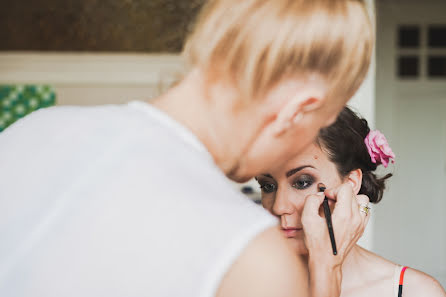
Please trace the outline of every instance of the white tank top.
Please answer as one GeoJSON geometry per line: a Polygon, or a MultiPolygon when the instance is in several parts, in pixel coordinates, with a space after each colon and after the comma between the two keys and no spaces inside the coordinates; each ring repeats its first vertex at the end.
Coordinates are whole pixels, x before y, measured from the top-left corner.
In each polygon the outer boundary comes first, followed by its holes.
{"type": "Polygon", "coordinates": [[[237,192],[215,164],[206,149],[190,131],[148,104],[139,101],[126,105],[112,105],[96,107],[57,107],[38,111],[14,124],[0,135],[0,296],[16,297],[33,296],[57,297],[120,296],[157,296],[206,297],[214,295],[225,273],[249,242],[261,232],[277,223],[272,216],[237,192]]]}

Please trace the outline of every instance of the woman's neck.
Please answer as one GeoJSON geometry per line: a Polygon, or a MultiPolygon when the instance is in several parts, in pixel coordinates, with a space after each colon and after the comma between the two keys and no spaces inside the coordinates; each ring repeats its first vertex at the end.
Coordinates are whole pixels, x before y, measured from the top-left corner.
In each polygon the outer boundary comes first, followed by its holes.
{"type": "Polygon", "coordinates": [[[342,266],[342,270],[343,278],[341,287],[343,292],[347,292],[359,287],[367,287],[372,283],[376,283],[385,279],[392,275],[393,263],[392,263],[373,253],[357,245],[355,245],[347,256],[342,266]]]}
{"type": "MultiPolygon", "coordinates": [[[[377,264],[376,261],[377,256],[367,250],[363,248],[356,244],[349,253],[345,259],[342,265],[342,276],[341,291],[346,292],[353,288],[366,285],[368,283],[374,278],[372,274],[377,264]]],[[[308,256],[304,255],[305,261],[308,261],[308,256]]]]}
{"type": "Polygon", "coordinates": [[[254,134],[253,131],[256,129],[255,122],[251,117],[259,114],[254,111],[247,110],[242,112],[235,110],[233,101],[237,99],[234,92],[230,88],[216,84],[209,88],[205,86],[204,79],[196,69],[190,73],[177,85],[161,96],[150,101],[154,106],[163,111],[193,132],[197,137],[207,148],[213,157],[217,166],[226,174],[237,166],[248,142],[254,134]]]}
{"type": "Polygon", "coordinates": [[[367,272],[370,264],[367,260],[369,257],[369,252],[357,245],[355,245],[349,253],[344,261],[342,266],[343,282],[343,286],[349,287],[354,284],[362,283],[366,281],[367,277],[365,272],[367,272]]]}

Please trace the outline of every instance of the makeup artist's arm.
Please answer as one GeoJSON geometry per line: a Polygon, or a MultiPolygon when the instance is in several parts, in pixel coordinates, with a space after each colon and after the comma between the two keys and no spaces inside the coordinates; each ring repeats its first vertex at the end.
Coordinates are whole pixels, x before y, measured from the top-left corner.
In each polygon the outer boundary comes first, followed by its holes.
{"type": "Polygon", "coordinates": [[[337,201],[332,214],[333,227],[338,253],[335,257],[333,253],[325,219],[319,215],[319,210],[324,198],[324,195],[311,195],[307,196],[302,216],[302,221],[305,234],[305,242],[309,252],[310,290],[312,297],[318,297],[327,296],[334,297],[339,296],[341,291],[342,273],[341,267],[346,256],[362,235],[366,226],[368,221],[368,217],[359,211],[359,204],[368,203],[368,197],[363,195],[355,195],[350,184],[346,183],[337,188],[324,191],[326,196],[337,201]]]}
{"type": "Polygon", "coordinates": [[[308,271],[305,263],[292,252],[283,236],[277,228],[270,228],[253,240],[251,242],[240,255],[229,270],[223,279],[218,290],[217,297],[245,297],[249,296],[264,297],[309,297],[308,278],[308,271]]]}

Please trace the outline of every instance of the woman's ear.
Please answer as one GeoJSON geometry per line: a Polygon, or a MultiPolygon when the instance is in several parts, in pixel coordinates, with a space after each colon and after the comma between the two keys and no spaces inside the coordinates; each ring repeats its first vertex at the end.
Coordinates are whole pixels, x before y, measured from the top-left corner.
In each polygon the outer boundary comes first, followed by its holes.
{"type": "Polygon", "coordinates": [[[361,169],[358,169],[351,171],[347,177],[348,179],[348,181],[351,185],[355,194],[358,194],[361,188],[362,182],[362,171],[361,169]]]}
{"type": "Polygon", "coordinates": [[[299,124],[305,114],[313,111],[319,108],[323,104],[323,100],[321,96],[309,96],[309,94],[304,93],[300,93],[287,104],[281,108],[277,115],[275,122],[275,134],[278,136],[286,132],[290,128],[295,125],[299,124]]]}

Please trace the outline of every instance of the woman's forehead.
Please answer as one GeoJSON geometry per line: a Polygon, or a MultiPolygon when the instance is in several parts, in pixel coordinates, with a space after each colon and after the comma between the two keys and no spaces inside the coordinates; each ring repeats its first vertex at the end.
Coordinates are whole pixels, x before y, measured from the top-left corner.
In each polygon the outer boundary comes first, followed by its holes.
{"type": "Polygon", "coordinates": [[[289,170],[297,166],[312,165],[317,168],[317,165],[321,165],[329,161],[328,157],[324,151],[316,144],[311,144],[295,157],[288,162],[283,170],[289,170]]]}
{"type": "Polygon", "coordinates": [[[270,172],[268,174],[276,178],[290,177],[287,173],[292,172],[297,168],[307,167],[313,170],[320,170],[327,167],[329,160],[326,154],[319,146],[315,144],[311,144],[295,157],[291,159],[286,162],[281,166],[270,172]]]}
{"type": "Polygon", "coordinates": [[[331,172],[331,169],[335,170],[336,168],[335,164],[330,161],[329,157],[325,151],[321,149],[319,145],[312,143],[295,157],[289,160],[282,165],[262,174],[262,176],[271,177],[275,179],[286,179],[290,177],[290,172],[295,172],[297,168],[301,170],[302,169],[307,169],[312,170],[321,171],[326,173],[331,172]]]}

